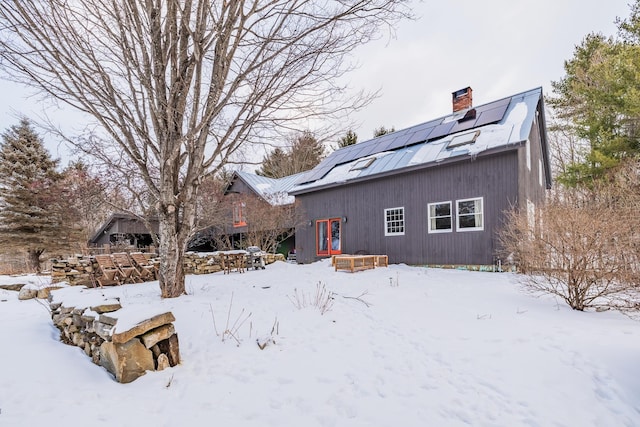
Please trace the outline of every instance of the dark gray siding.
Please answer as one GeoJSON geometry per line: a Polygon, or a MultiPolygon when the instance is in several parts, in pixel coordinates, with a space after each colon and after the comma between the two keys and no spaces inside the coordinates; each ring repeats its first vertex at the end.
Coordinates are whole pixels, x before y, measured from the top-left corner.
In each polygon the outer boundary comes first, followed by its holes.
{"type": "Polygon", "coordinates": [[[255,195],[255,192],[249,186],[239,179],[235,179],[227,190],[227,194],[228,193],[250,194],[255,195]]]}
{"type": "Polygon", "coordinates": [[[310,262],[318,259],[315,250],[315,220],[327,218],[347,218],[342,224],[342,253],[354,253],[361,251],[373,254],[387,254],[391,263],[424,264],[466,264],[486,265],[494,263],[496,247],[495,234],[502,217],[502,212],[517,203],[518,187],[518,149],[499,154],[470,158],[451,164],[434,166],[420,170],[304,194],[296,195],[305,212],[314,214],[306,224],[296,230],[297,258],[299,262],[310,262]],[[460,232],[454,231],[450,233],[429,234],[427,229],[428,203],[450,201],[455,211],[455,200],[484,197],[484,230],[460,232]],[[405,220],[405,236],[384,236],[384,209],[404,206],[405,220]]]}
{"type": "MultiPolygon", "coordinates": [[[[109,244],[111,235],[120,233],[125,234],[150,234],[150,232],[142,221],[134,218],[112,218],[109,223],[104,226],[103,231],[98,236],[94,236],[90,243],[98,245],[109,244]]],[[[156,234],[158,231],[158,223],[153,221],[152,226],[156,234]]]]}

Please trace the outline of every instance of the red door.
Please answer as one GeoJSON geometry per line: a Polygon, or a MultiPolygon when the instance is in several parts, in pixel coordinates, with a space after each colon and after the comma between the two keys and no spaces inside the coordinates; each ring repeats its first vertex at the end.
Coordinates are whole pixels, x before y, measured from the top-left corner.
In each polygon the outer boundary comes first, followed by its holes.
{"type": "Polygon", "coordinates": [[[332,218],[334,219],[316,220],[316,251],[318,256],[327,256],[341,254],[341,222],[340,218],[332,218]]]}

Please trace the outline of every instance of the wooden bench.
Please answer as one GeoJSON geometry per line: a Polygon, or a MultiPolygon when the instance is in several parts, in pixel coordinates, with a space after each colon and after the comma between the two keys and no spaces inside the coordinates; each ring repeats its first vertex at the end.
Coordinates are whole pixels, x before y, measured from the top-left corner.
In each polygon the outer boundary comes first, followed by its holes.
{"type": "Polygon", "coordinates": [[[375,256],[371,255],[343,255],[335,257],[334,261],[335,271],[342,270],[347,270],[352,272],[375,268],[375,256]]]}

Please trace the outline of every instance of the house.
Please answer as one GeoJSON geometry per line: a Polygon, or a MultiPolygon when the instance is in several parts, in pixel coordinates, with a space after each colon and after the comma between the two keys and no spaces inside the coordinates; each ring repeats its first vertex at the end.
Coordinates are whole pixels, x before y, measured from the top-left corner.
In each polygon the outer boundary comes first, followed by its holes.
{"type": "MultiPolygon", "coordinates": [[[[246,219],[256,213],[267,212],[264,208],[257,212],[260,204],[287,209],[293,206],[294,200],[288,193],[300,175],[293,175],[279,179],[268,178],[242,171],[236,171],[224,189],[225,198],[222,204],[214,203],[216,212],[211,215],[211,226],[196,233],[188,242],[188,250],[202,251],[232,247],[242,245],[247,233],[260,230],[248,226],[246,219]],[[248,208],[255,212],[247,212],[248,208]]],[[[149,246],[153,244],[152,236],[144,222],[137,216],[124,213],[116,213],[111,215],[89,240],[89,246],[95,247],[114,246],[130,246],[138,248],[149,246]]],[[[281,252],[293,249],[295,222],[292,215],[275,218],[267,218],[273,221],[260,220],[262,227],[275,225],[281,229],[275,237],[287,236],[284,242],[280,242],[282,247],[281,252]],[[284,219],[290,222],[277,223],[284,219]]],[[[158,219],[151,219],[150,224],[154,233],[158,233],[158,219]]]]}
{"type": "Polygon", "coordinates": [[[527,210],[533,220],[536,207],[544,201],[546,192],[551,186],[551,178],[542,89],[534,89],[479,106],[473,106],[471,87],[452,93],[453,112],[446,116],[335,151],[313,169],[302,176],[290,192],[308,217],[296,230],[297,262],[310,262],[336,254],[387,254],[390,262],[417,265],[443,265],[484,266],[497,264],[499,247],[496,235],[504,218],[504,212],[514,207],[527,210]]]}
{"type": "MultiPolygon", "coordinates": [[[[139,248],[145,247],[153,245],[153,241],[151,233],[143,222],[136,216],[125,213],[113,213],[102,225],[89,240],[89,245],[101,247],[105,245],[128,246],[139,248]]],[[[151,220],[152,231],[157,234],[158,232],[158,220],[151,220]]]]}
{"type": "Polygon", "coordinates": [[[294,249],[295,245],[294,234],[297,216],[294,211],[295,198],[288,193],[302,174],[296,174],[277,179],[261,176],[243,171],[235,171],[223,193],[230,199],[231,210],[230,215],[232,222],[226,226],[226,234],[236,236],[234,240],[250,239],[262,241],[253,243],[263,247],[263,249],[272,252],[276,250],[285,254],[294,249]]]}

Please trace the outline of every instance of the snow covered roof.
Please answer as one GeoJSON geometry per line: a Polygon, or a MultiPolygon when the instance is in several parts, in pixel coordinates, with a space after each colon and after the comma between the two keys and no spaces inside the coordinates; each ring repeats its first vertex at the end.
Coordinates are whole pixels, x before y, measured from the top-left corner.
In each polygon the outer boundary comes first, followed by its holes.
{"type": "Polygon", "coordinates": [[[294,202],[294,197],[289,195],[289,192],[293,187],[302,174],[297,174],[275,179],[262,176],[243,171],[234,171],[235,176],[241,180],[257,194],[272,205],[276,206],[290,204],[294,202]]]}
{"type": "Polygon", "coordinates": [[[542,100],[542,88],[536,88],[507,98],[459,112],[335,151],[311,171],[304,173],[291,190],[291,194],[299,194],[351,181],[406,169],[419,167],[448,160],[462,159],[493,149],[500,148],[517,147],[528,139],[539,104],[542,100]]]}

